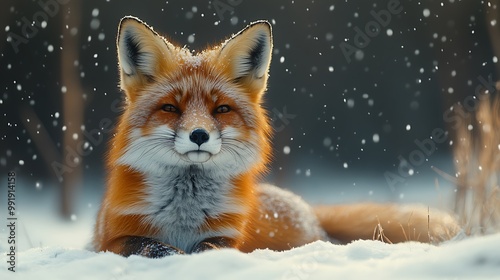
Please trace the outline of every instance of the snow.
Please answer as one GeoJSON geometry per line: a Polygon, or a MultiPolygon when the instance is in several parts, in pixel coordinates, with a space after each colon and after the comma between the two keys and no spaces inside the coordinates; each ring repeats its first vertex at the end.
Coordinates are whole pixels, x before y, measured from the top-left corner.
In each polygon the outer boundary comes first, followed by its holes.
{"type": "MultiPolygon", "coordinates": [[[[126,258],[107,252],[96,253],[85,249],[91,238],[96,213],[101,198],[99,194],[82,191],[79,201],[77,214],[73,215],[70,222],[65,222],[58,218],[53,207],[57,201],[57,197],[50,186],[44,186],[43,190],[37,191],[37,196],[28,196],[28,189],[18,189],[19,203],[17,241],[20,247],[17,253],[16,273],[8,272],[6,260],[7,245],[6,241],[7,234],[5,230],[0,231],[0,251],[4,257],[0,266],[0,279],[155,279],[243,279],[447,279],[500,279],[500,233],[492,235],[475,237],[459,237],[438,246],[419,243],[387,244],[379,241],[361,240],[345,245],[341,245],[320,241],[282,252],[259,250],[249,254],[244,254],[232,249],[205,252],[197,255],[181,255],[168,257],[161,259],[149,259],[137,256],[126,258]]],[[[438,197],[434,188],[410,188],[405,192],[405,196],[416,200],[423,201],[438,197]]],[[[327,195],[326,188],[319,187],[317,192],[304,192],[304,198],[309,201],[321,203],[327,195]]],[[[375,201],[384,196],[381,192],[366,189],[366,196],[375,201]]],[[[346,196],[361,197],[365,189],[355,190],[355,195],[347,194],[335,197],[340,201],[346,196]]],[[[27,182],[20,180],[19,185],[37,187],[41,182],[27,182]]],[[[1,220],[5,221],[4,213],[0,213],[1,220]]],[[[436,206],[436,202],[429,201],[430,206],[436,206]]],[[[416,181],[415,185],[423,185],[422,181],[416,181]]],[[[412,200],[404,198],[408,204],[412,200]]],[[[364,183],[360,182],[358,188],[364,183]]]]}
{"type": "MultiPolygon", "coordinates": [[[[244,254],[229,249],[188,256],[175,256],[154,260],[135,256],[125,258],[109,253],[96,253],[85,249],[92,235],[92,230],[101,195],[78,197],[79,209],[70,216],[70,221],[63,221],[58,218],[55,208],[59,203],[56,187],[41,181],[29,183],[22,182],[20,186],[29,186],[30,190],[19,191],[18,226],[17,230],[18,260],[16,273],[8,272],[5,259],[8,248],[6,226],[0,227],[0,252],[3,256],[0,267],[0,279],[136,279],[148,277],[152,278],[193,279],[328,279],[500,279],[500,234],[471,237],[461,237],[438,246],[414,243],[392,245],[374,241],[357,241],[347,245],[337,245],[324,242],[318,242],[284,252],[261,250],[248,254],[244,254]]],[[[360,74],[368,86],[373,83],[373,87],[360,88],[370,93],[363,96],[369,107],[363,107],[365,103],[347,95],[344,100],[348,109],[354,112],[366,112],[368,116],[376,116],[372,110],[375,100],[380,104],[387,100],[394,100],[394,96],[376,97],[377,90],[385,87],[382,79],[394,83],[387,78],[390,69],[398,69],[399,65],[390,65],[391,60],[376,51],[394,45],[402,52],[393,52],[394,63],[401,61],[418,76],[402,76],[401,84],[409,85],[403,89],[399,85],[392,89],[397,93],[416,90],[415,99],[408,103],[414,112],[427,107],[425,101],[418,99],[422,91],[422,98],[436,92],[424,86],[430,82],[443,82],[433,77],[441,70],[460,80],[458,74],[474,77],[478,75],[485,77],[495,69],[487,66],[498,63],[498,57],[482,51],[476,47],[488,44],[476,36],[464,41],[462,48],[467,51],[456,59],[483,68],[478,74],[463,71],[475,67],[462,67],[446,62],[446,56],[436,57],[427,54],[439,48],[444,54],[458,51],[450,43],[456,41],[457,36],[482,34],[483,29],[479,29],[479,14],[472,9],[464,14],[464,22],[470,29],[461,30],[449,25],[449,31],[441,30],[431,20],[438,20],[451,11],[446,8],[441,10],[432,5],[420,7],[416,14],[420,19],[414,22],[408,20],[406,25],[394,17],[386,29],[386,35],[391,38],[381,47],[374,43],[368,48],[356,51],[353,59],[365,65],[365,72],[370,75],[365,76],[352,65],[345,65],[345,61],[335,61],[332,56],[341,41],[350,42],[349,35],[337,35],[338,31],[334,26],[343,26],[348,16],[351,21],[346,24],[350,29],[367,23],[371,20],[363,17],[370,13],[349,12],[343,20],[339,14],[346,10],[340,2],[335,5],[323,5],[324,10],[329,9],[328,17],[337,20],[333,22],[322,21],[322,17],[278,18],[277,35],[280,28],[286,28],[290,22],[297,26],[309,26],[307,32],[299,36],[311,36],[315,41],[309,50],[320,55],[322,61],[313,60],[301,70],[295,67],[294,49],[304,50],[290,36],[288,44],[276,35],[275,58],[282,67],[273,72],[279,77],[279,70],[298,77],[305,73],[312,77],[320,77],[321,72],[335,73],[342,86],[350,89],[353,82],[358,88],[360,79],[342,79],[343,73],[360,74]],[[420,35],[424,36],[430,32],[423,40],[412,40],[420,35]],[[321,43],[322,33],[327,43],[321,43]],[[327,25],[328,29],[318,29],[327,25]],[[385,67],[379,68],[373,66],[380,65],[385,67]]],[[[419,202],[447,209],[451,208],[446,202],[456,188],[434,182],[433,176],[428,176],[425,183],[413,183],[416,177],[422,176],[423,166],[412,166],[405,160],[400,161],[400,166],[394,166],[393,171],[405,170],[409,176],[404,176],[403,186],[394,186],[389,182],[381,182],[344,174],[356,168],[357,161],[338,156],[338,152],[349,153],[348,149],[344,150],[344,142],[332,135],[346,137],[342,129],[336,130],[335,125],[332,131],[323,130],[326,134],[319,138],[319,142],[338,160],[338,169],[327,171],[335,176],[343,176],[345,181],[335,184],[329,179],[318,179],[319,174],[328,173],[316,166],[305,163],[295,164],[293,156],[300,155],[300,151],[308,149],[310,145],[299,142],[298,131],[292,132],[291,144],[281,146],[285,155],[290,155],[286,160],[292,164],[284,169],[296,170],[296,176],[290,180],[303,191],[302,195],[307,201],[323,203],[336,202],[340,203],[363,200],[388,201],[404,203],[419,202]],[[332,189],[331,185],[344,185],[344,189],[332,189]],[[428,186],[426,190],[422,191],[422,186],[428,186]]],[[[81,27],[70,27],[71,36],[79,34],[86,40],[82,55],[97,48],[97,40],[103,41],[107,51],[113,49],[116,26],[108,29],[104,23],[104,18],[118,16],[109,14],[110,9],[102,8],[87,9],[87,15],[92,17],[81,27]]],[[[419,124],[414,122],[409,111],[401,120],[402,126],[391,123],[373,123],[374,131],[370,130],[369,134],[359,134],[360,151],[378,149],[391,156],[390,136],[391,127],[405,127],[406,134],[417,133],[419,124]]],[[[194,21],[188,25],[195,25],[194,19],[206,17],[205,23],[213,22],[213,17],[219,18],[213,25],[224,25],[224,20],[235,26],[243,25],[251,19],[244,15],[242,6],[236,14],[230,13],[222,14],[204,10],[206,6],[192,6],[185,10],[185,18],[194,21]]],[[[43,50],[38,54],[45,73],[51,66],[46,52],[56,55],[61,49],[60,44],[47,37],[51,24],[44,19],[39,25],[45,32],[33,35],[29,43],[33,48],[43,50]],[[43,48],[38,44],[43,40],[43,48]]],[[[31,176],[37,178],[29,167],[29,159],[35,160],[39,158],[31,144],[25,147],[29,154],[17,156],[16,148],[10,147],[0,159],[0,166],[6,166],[12,159],[24,172],[23,177],[31,176]]],[[[33,93],[45,90],[40,84],[28,81],[31,74],[24,79],[10,78],[14,85],[5,87],[6,92],[19,93],[23,101],[33,93]],[[30,84],[37,85],[34,89],[30,84]]],[[[301,95],[320,98],[324,92],[337,92],[338,88],[328,86],[321,80],[325,88],[318,91],[299,78],[290,85],[298,99],[301,95]]],[[[105,65],[103,69],[107,73],[106,54],[102,49],[93,54],[93,58],[85,63],[75,60],[74,64],[83,79],[88,76],[90,65],[105,65]]],[[[30,64],[12,55],[6,65],[7,70],[22,70],[22,65],[30,64]]],[[[463,89],[453,83],[447,85],[446,80],[441,89],[448,95],[456,97],[463,89]]],[[[69,133],[69,124],[64,124],[59,112],[54,112],[53,126],[69,133]]],[[[191,44],[197,43],[201,33],[189,33],[185,30],[178,32],[191,44]]],[[[12,18],[20,19],[23,8],[12,5],[9,9],[12,18]]],[[[3,30],[20,34],[22,26],[6,25],[3,30]]],[[[56,84],[62,94],[67,94],[67,86],[50,80],[45,86],[56,84]]],[[[7,128],[22,127],[5,114],[7,128]]],[[[26,132],[8,133],[21,144],[26,132]]],[[[200,64],[187,50],[185,54],[190,64],[200,64]]],[[[328,160],[326,150],[316,149],[315,154],[328,160]]],[[[397,106],[381,107],[385,117],[397,106]]],[[[297,9],[295,1],[291,1],[292,6],[281,5],[281,10],[297,9]]],[[[82,148],[93,150],[95,146],[84,140],[82,148]]],[[[466,79],[469,92],[474,89],[473,79],[466,79]]],[[[497,18],[485,22],[488,26],[497,27],[497,18]]],[[[0,104],[10,105],[9,100],[4,92],[0,104]]],[[[222,1],[236,7],[240,1],[222,1]]],[[[345,116],[336,112],[338,122],[342,122],[345,116]]],[[[5,208],[0,213],[0,219],[5,223],[5,208]]],[[[359,131],[360,122],[355,121],[351,125],[359,131]]],[[[455,0],[442,1],[440,7],[447,5],[455,0]]],[[[81,82],[95,84],[91,77],[81,82]]],[[[327,103],[332,113],[339,109],[327,103]]],[[[172,12],[172,9],[161,7],[161,11],[172,12]]],[[[71,135],[75,141],[80,137],[77,133],[71,135]]],[[[307,135],[314,135],[314,131],[306,129],[307,135]]],[[[300,128],[300,122],[296,121],[292,126],[300,128]]],[[[475,127],[470,123],[467,127],[471,132],[475,127]]],[[[278,83],[270,84],[275,92],[278,83]]],[[[28,104],[35,105],[35,99],[31,99],[28,104]]],[[[307,7],[304,12],[315,12],[307,7]]],[[[375,5],[369,9],[381,10],[375,5]]],[[[314,3],[319,1],[312,1],[309,6],[314,7],[314,3]]],[[[273,10],[261,8],[272,14],[273,10]]],[[[332,115],[325,109],[324,114],[332,115]]],[[[419,6],[428,4],[418,2],[419,6]]],[[[1,140],[9,137],[2,135],[1,140]]],[[[307,116],[305,110],[301,116],[307,116]]],[[[78,162],[84,158],[75,158],[78,162]]],[[[450,147],[454,141],[449,140],[450,147]]],[[[98,186],[103,183],[92,183],[98,186]]],[[[371,118],[363,120],[375,121],[371,118]]],[[[26,119],[32,123],[34,119],[26,119]]],[[[274,18],[271,22],[276,25],[274,18]]]]}
{"type": "Polygon", "coordinates": [[[356,241],[347,245],[337,245],[320,241],[284,252],[275,252],[267,250],[259,250],[249,254],[245,254],[233,249],[205,252],[200,254],[172,256],[161,259],[149,259],[137,256],[126,258],[108,252],[102,253],[89,252],[83,249],[75,249],[56,247],[35,248],[19,253],[19,264],[16,274],[4,269],[0,271],[0,279],[16,279],[13,275],[23,279],[160,279],[167,277],[171,279],[330,279],[334,278],[339,279],[493,279],[500,276],[500,234],[455,241],[451,241],[438,247],[419,243],[388,244],[377,241],[356,241]]]}

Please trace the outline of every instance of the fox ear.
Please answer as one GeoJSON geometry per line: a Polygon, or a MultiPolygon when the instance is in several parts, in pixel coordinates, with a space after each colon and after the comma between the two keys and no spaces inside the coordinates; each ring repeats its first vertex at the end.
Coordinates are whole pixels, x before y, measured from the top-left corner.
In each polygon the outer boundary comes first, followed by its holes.
{"type": "Polygon", "coordinates": [[[259,21],[250,24],[244,29],[226,41],[222,46],[220,52],[220,59],[228,69],[230,75],[233,80],[245,87],[252,92],[256,91],[260,93],[265,89],[267,81],[268,71],[270,65],[272,48],[272,36],[271,25],[266,21],[259,21]]]}
{"type": "Polygon", "coordinates": [[[131,16],[127,16],[122,19],[119,26],[117,41],[118,56],[121,80],[120,86],[132,100],[134,96],[134,89],[138,87],[154,80],[157,73],[166,73],[170,68],[175,66],[175,63],[171,63],[173,58],[171,50],[175,47],[168,42],[145,23],[137,18],[131,16]]]}

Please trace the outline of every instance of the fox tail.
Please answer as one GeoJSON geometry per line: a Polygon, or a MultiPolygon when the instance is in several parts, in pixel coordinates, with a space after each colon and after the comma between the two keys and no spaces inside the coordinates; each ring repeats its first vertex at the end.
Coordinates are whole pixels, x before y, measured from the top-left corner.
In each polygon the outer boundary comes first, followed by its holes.
{"type": "Polygon", "coordinates": [[[361,204],[322,206],[318,206],[314,208],[317,217],[321,226],[331,238],[342,243],[347,243],[354,240],[361,239],[372,239],[390,243],[395,243],[409,241],[415,241],[431,243],[438,243],[452,238],[460,232],[460,228],[454,218],[450,215],[441,211],[429,208],[422,205],[408,205],[363,203],[361,204]]]}

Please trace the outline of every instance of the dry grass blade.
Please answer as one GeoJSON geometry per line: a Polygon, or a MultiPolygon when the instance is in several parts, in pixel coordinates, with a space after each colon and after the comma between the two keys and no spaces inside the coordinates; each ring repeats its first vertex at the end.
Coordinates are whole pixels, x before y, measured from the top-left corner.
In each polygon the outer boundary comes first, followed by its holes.
{"type": "MultiPolygon", "coordinates": [[[[457,188],[455,203],[455,210],[467,234],[485,234],[500,231],[500,193],[498,189],[498,174],[500,167],[500,99],[497,95],[492,99],[489,94],[483,93],[478,99],[477,110],[472,114],[466,114],[465,124],[457,129],[456,134],[457,139],[454,148],[454,156],[456,172],[455,180],[457,188]]],[[[464,110],[463,106],[457,105],[456,110],[464,110]]]]}
{"type": "Polygon", "coordinates": [[[431,239],[430,228],[430,209],[428,206],[427,213],[428,211],[427,218],[427,231],[429,243],[431,242],[432,238],[431,239]]]}
{"type": "Polygon", "coordinates": [[[385,235],[384,230],[377,216],[377,222],[378,222],[374,229],[374,231],[372,239],[381,241],[385,243],[393,244],[393,242],[385,235]]]}

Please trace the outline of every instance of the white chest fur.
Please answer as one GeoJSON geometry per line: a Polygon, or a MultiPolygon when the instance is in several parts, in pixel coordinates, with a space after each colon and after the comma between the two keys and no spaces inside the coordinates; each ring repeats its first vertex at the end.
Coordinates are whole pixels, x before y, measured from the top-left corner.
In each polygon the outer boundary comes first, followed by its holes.
{"type": "Polygon", "coordinates": [[[240,234],[236,229],[226,228],[215,231],[200,231],[207,217],[215,218],[223,213],[241,213],[244,209],[230,197],[230,192],[233,187],[227,177],[208,171],[196,166],[180,168],[170,168],[163,173],[147,176],[147,196],[148,208],[144,209],[150,223],[155,227],[161,229],[158,239],[166,243],[188,252],[192,250],[194,246],[206,238],[219,236],[234,237],[240,234]]]}

